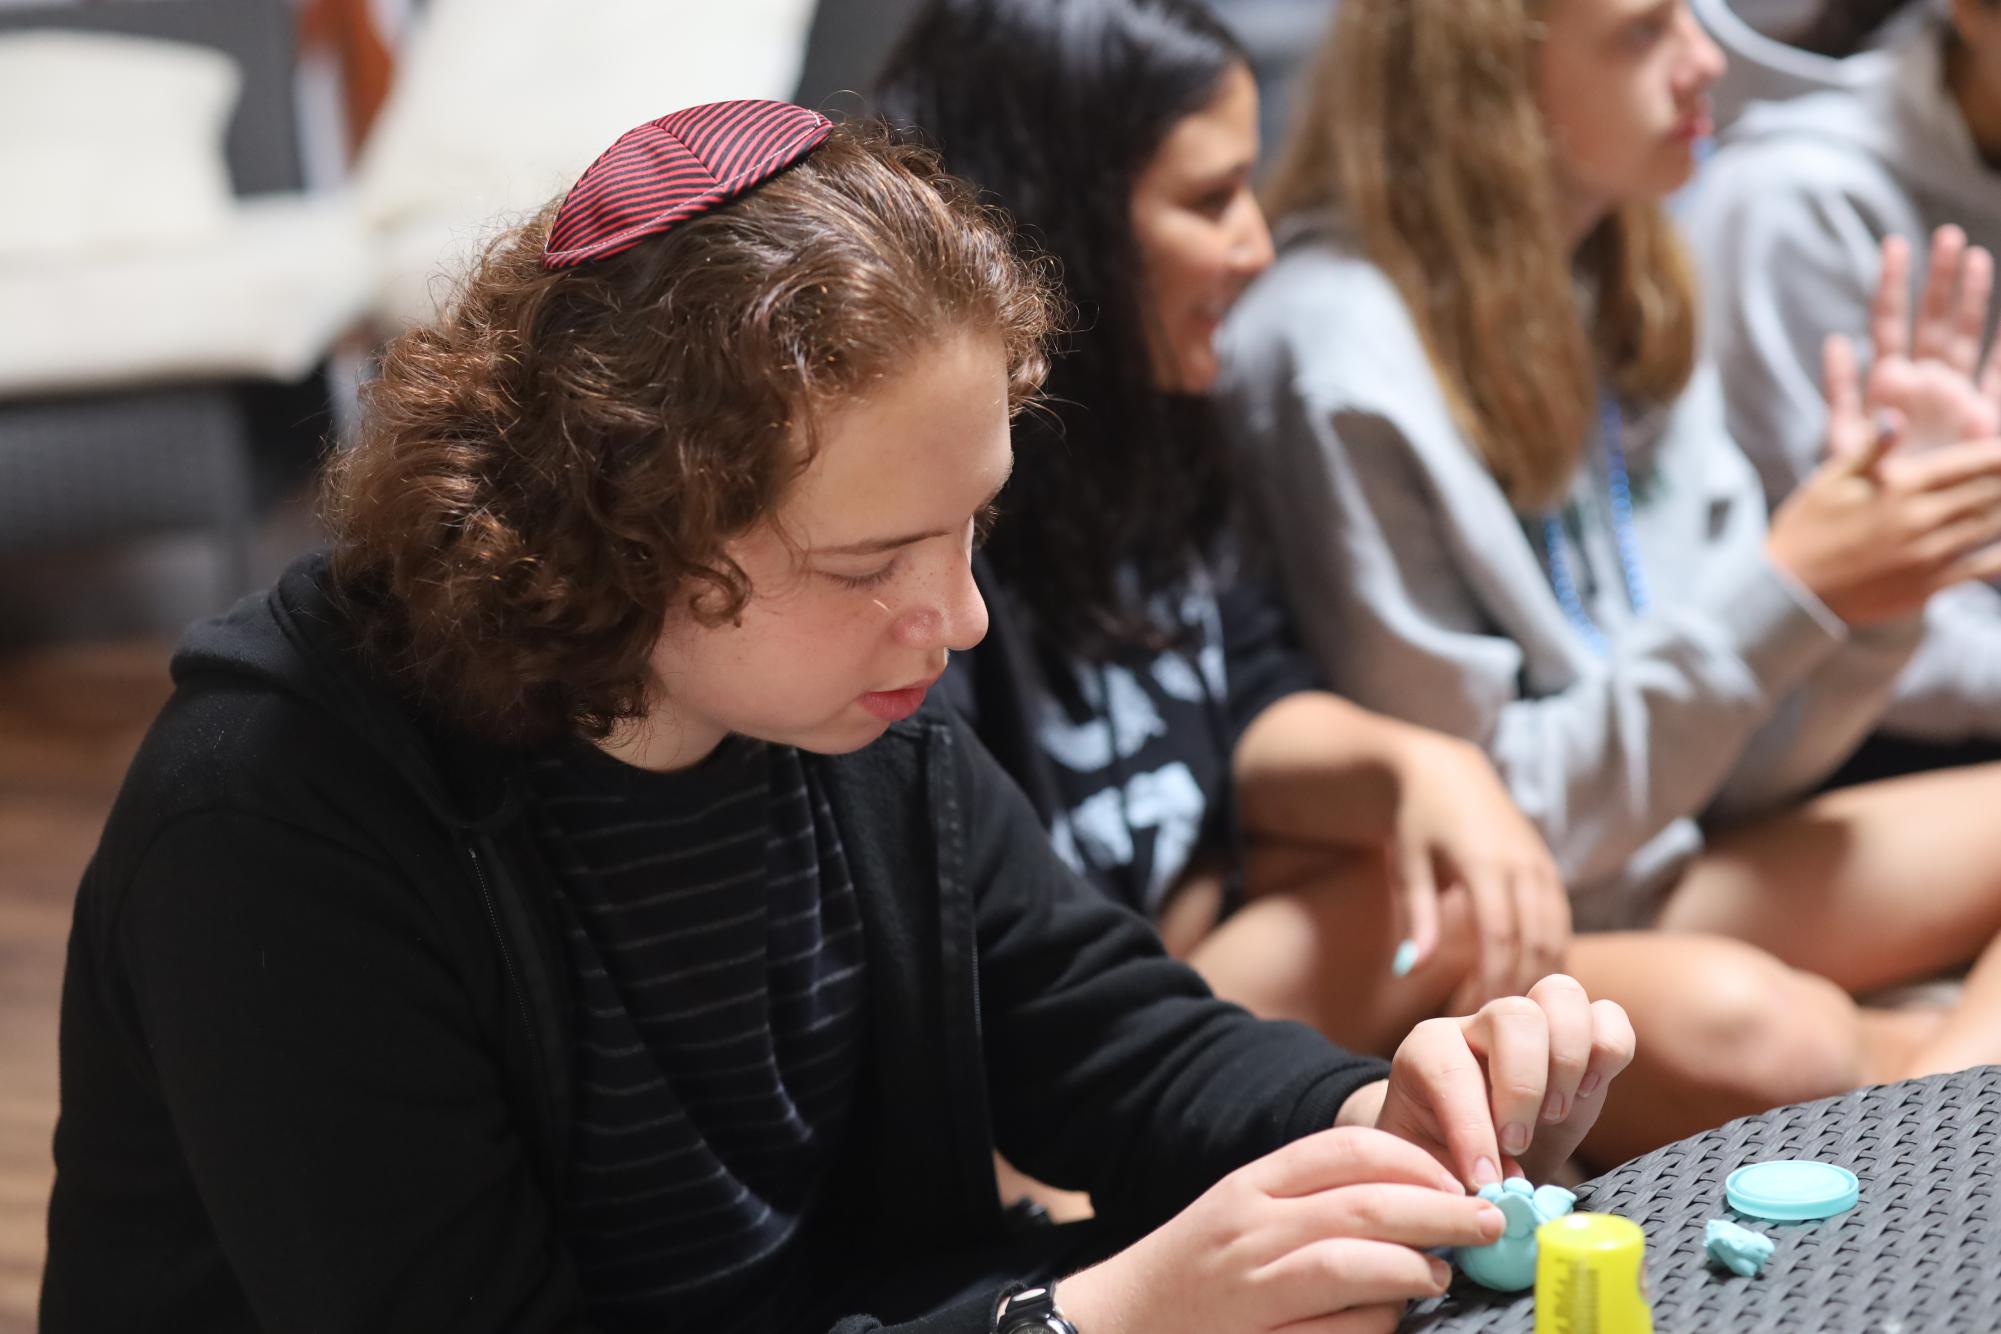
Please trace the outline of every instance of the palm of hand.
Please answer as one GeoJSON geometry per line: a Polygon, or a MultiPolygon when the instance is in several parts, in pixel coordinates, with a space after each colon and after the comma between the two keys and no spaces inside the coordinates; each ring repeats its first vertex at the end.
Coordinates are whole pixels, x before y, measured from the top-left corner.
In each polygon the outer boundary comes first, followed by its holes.
{"type": "Polygon", "coordinates": [[[1904,444],[1917,449],[2001,435],[2001,407],[1989,398],[1966,372],[1938,358],[1895,355],[1878,358],[1867,377],[1864,396],[1870,418],[1894,411],[1905,423],[1904,444]]]}

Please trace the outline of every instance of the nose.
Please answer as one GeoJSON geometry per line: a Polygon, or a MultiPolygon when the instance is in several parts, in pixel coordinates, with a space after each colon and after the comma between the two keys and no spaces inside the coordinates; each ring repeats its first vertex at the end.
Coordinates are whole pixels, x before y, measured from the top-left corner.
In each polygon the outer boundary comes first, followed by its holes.
{"type": "Polygon", "coordinates": [[[893,634],[902,647],[928,652],[941,648],[953,651],[968,651],[983,639],[989,627],[989,613],[974,579],[970,564],[962,554],[941,573],[934,597],[926,598],[897,618],[893,634]]]}
{"type": "Polygon", "coordinates": [[[1233,266],[1243,281],[1248,282],[1270,266],[1276,256],[1268,223],[1254,196],[1246,189],[1240,219],[1232,239],[1231,258],[1233,266]]]}
{"type": "Polygon", "coordinates": [[[1690,92],[1697,93],[1708,90],[1721,78],[1727,67],[1727,58],[1701,22],[1687,6],[1682,7],[1681,18],[1690,39],[1690,57],[1684,66],[1686,84],[1690,92]]]}

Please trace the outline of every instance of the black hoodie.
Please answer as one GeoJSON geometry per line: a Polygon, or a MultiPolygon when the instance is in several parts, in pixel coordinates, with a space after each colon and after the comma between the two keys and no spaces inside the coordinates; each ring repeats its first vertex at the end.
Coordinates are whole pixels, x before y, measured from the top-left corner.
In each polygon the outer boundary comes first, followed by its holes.
{"type": "MultiPolygon", "coordinates": [[[[308,558],[271,590],[190,631],[173,663],[176,691],[138,753],[79,892],[62,1004],[62,1099],[41,1322],[45,1332],[586,1330],[589,1325],[555,1221],[566,1175],[570,1055],[567,970],[551,915],[553,887],[522,817],[521,759],[427,723],[383,688],[354,655],[319,558],[308,558]]],[[[938,1334],[987,1328],[992,1290],[927,1315],[866,1294],[997,1238],[1002,1227],[989,1158],[995,1146],[1033,1176],[1090,1192],[1108,1227],[1127,1237],[1160,1223],[1232,1168],[1331,1122],[1342,1101],[1385,1068],[1334,1049],[1302,1026],[1261,1022],[1208,996],[1196,975],[1165,957],[1145,924],[1084,888],[1054,858],[1029,806],[949,711],[928,708],[853,756],[805,758],[823,772],[863,908],[874,1058],[841,1171],[859,1308],[938,1334]]],[[[875,1318],[848,1316],[843,1333],[878,1328],[875,1318]]]]}

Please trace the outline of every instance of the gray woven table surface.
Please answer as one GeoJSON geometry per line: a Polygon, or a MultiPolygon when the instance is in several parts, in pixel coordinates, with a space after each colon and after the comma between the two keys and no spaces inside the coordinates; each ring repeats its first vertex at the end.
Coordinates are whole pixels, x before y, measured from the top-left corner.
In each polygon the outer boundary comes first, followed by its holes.
{"type": "MultiPolygon", "coordinates": [[[[1644,1155],[1578,1188],[1578,1208],[1628,1217],[1646,1232],[1646,1269],[1658,1334],[1692,1331],[1901,1334],[1937,1331],[2001,1331],[2001,1213],[1994,1198],[2001,1165],[2001,1066],[1877,1087],[1745,1118],[1644,1155]],[[1724,1179],[1738,1166],[1772,1158],[1804,1158],[1840,1163],[1861,1179],[1858,1207],[1830,1220],[1790,1224],[1740,1218],[1724,1201],[1724,1179]],[[1743,1279],[1710,1266],[1703,1253],[1703,1223],[1718,1217],[1744,1222],[1774,1238],[1778,1248],[1759,1278],[1743,1279]]],[[[1444,1298],[1415,1307],[1400,1328],[1410,1334],[1532,1332],[1535,1323],[1532,1293],[1511,1297],[1487,1292],[1461,1278],[1444,1298]]]]}

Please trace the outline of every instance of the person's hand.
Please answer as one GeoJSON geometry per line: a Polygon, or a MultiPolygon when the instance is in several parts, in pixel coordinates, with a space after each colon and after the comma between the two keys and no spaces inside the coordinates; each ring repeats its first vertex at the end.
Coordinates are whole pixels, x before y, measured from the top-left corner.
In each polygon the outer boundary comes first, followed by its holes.
{"type": "Polygon", "coordinates": [[[1464,886],[1477,933],[1478,959],[1454,1002],[1467,1010],[1497,996],[1525,994],[1538,978],[1562,967],[1571,939],[1571,906],[1555,862],[1538,829],[1523,815],[1484,752],[1470,742],[1436,733],[1424,733],[1407,742],[1393,829],[1385,853],[1398,908],[1400,938],[1414,942],[1419,967],[1439,942],[1439,886],[1464,886]]]}
{"type": "Polygon", "coordinates": [[[1540,1182],[1571,1155],[1602,1112],[1607,1088],[1634,1057],[1635,1034],[1623,1010],[1614,1001],[1590,999],[1576,980],[1560,974],[1541,979],[1526,996],[1497,998],[1469,1017],[1432,1019],[1418,1025],[1397,1050],[1375,1125],[1425,1150],[1463,1181],[1476,1189],[1515,1174],[1540,1182]]]}
{"type": "Polygon", "coordinates": [[[1981,357],[1994,281],[1994,260],[1984,248],[1969,247],[1964,232],[1948,225],[1933,235],[1924,290],[1914,319],[1909,300],[1911,249],[1905,238],[1892,235],[1883,242],[1879,279],[1869,325],[1873,357],[1859,397],[1853,392],[1855,354],[1847,339],[1836,335],[1827,341],[1830,457],[1851,457],[1868,449],[1879,435],[1875,424],[1888,413],[1905,422],[1901,446],[1916,449],[2001,435],[2001,364],[1991,352],[1983,365],[1981,357]]]}
{"type": "MultiPolygon", "coordinates": [[[[2001,574],[2001,467],[2001,439],[1945,444],[1919,452],[1901,449],[1902,423],[1891,417],[1871,442],[1845,447],[1812,474],[1775,510],[1766,543],[1766,554],[1846,623],[1867,626],[1915,614],[1933,592],[1960,582],[2001,574]]],[[[1829,382],[1838,385],[1843,367],[1830,355],[1829,382]]],[[[1853,366],[1848,363],[1845,394],[1853,395],[1853,366]]]]}
{"type": "Polygon", "coordinates": [[[1470,1196],[1441,1164],[1416,1146],[1378,1130],[1357,1127],[1328,1130],[1299,1140],[1225,1177],[1172,1220],[1119,1254],[1058,1283],[1056,1300],[1083,1334],[1391,1334],[1409,1301],[1442,1294],[1451,1276],[1446,1262],[1423,1254],[1425,1248],[1486,1244],[1501,1236],[1506,1222],[1495,1206],[1470,1196]]]}
{"type": "Polygon", "coordinates": [[[1934,234],[1925,288],[1914,319],[1909,308],[1910,249],[1901,237],[1886,238],[1870,326],[1875,355],[1865,381],[1849,340],[1831,335],[1824,347],[1824,388],[1829,408],[1826,461],[1781,504],[1773,516],[1766,553],[1847,623],[1867,626],[1914,614],[1933,592],[1964,580],[1989,578],[2001,568],[2001,441],[2001,341],[1982,364],[1980,352],[1994,280],[1994,259],[1951,226],[1934,234]]]}

